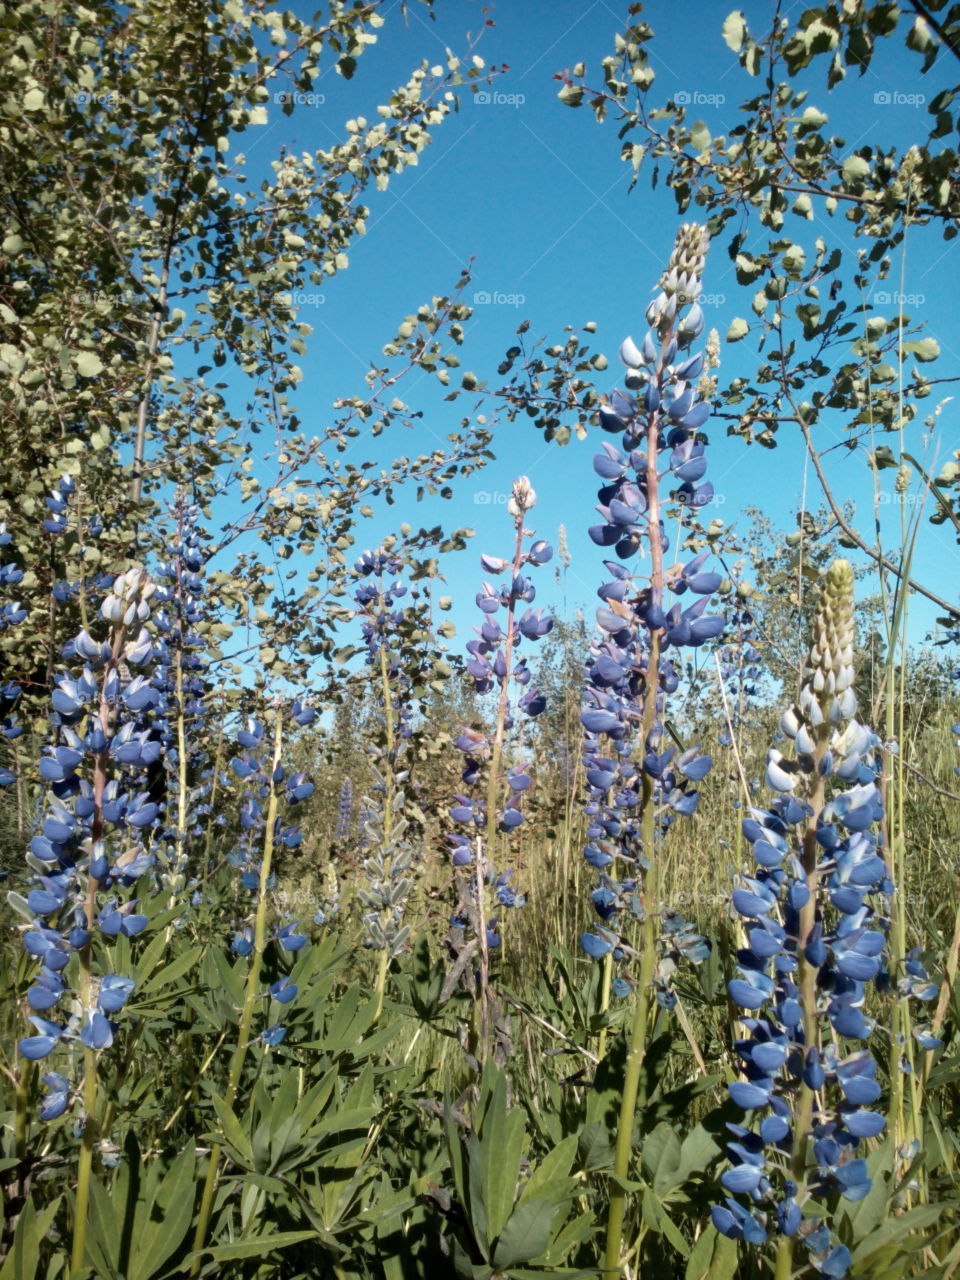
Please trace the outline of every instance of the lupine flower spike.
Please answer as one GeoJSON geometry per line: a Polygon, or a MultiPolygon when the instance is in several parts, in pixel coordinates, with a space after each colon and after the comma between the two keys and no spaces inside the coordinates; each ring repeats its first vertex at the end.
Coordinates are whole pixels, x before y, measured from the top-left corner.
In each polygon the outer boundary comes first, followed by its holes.
{"type": "MultiPolygon", "coordinates": [[[[646,311],[649,328],[639,345],[627,337],[619,352],[626,369],[626,391],[615,391],[599,412],[601,428],[621,437],[594,457],[594,468],[603,482],[598,494],[601,522],[590,527],[590,538],[618,558],[604,562],[610,578],[598,589],[600,639],[593,647],[587,667],[582,719],[588,796],[586,860],[600,875],[591,897],[598,922],[580,937],[584,952],[605,962],[603,1004],[609,996],[613,964],[622,971],[639,959],[636,980],[619,971],[612,985],[615,995],[637,994],[620,1116],[615,1172],[621,1183],[626,1177],[651,996],[668,1008],[676,1002],[669,981],[681,956],[696,963],[707,956],[706,943],[686,921],[659,901],[656,849],[673,822],[696,811],[698,784],[712,764],[696,745],[679,752],[664,730],[666,700],[678,688],[680,664],[673,655],[686,647],[698,647],[723,632],[725,617],[706,613],[710,598],[723,580],[707,566],[708,551],[668,566],[665,481],[675,506],[697,510],[712,501],[713,487],[706,480],[705,440],[698,434],[712,410],[699,393],[706,355],[689,351],[705,324],[697,301],[708,244],[706,229],[691,223],[681,227],[658,293],[646,311]],[[647,573],[638,578],[625,562],[643,554],[647,573]],[[631,920],[638,922],[642,938],[630,943],[631,920]],[[684,608],[683,595],[696,597],[684,608]]],[[[619,1184],[612,1190],[605,1265],[617,1272],[626,1195],[619,1184]]]]}
{"type": "MultiPolygon", "coordinates": [[[[869,1043],[875,1025],[866,1008],[869,987],[886,992],[888,911],[893,888],[883,854],[879,825],[882,817],[877,736],[856,720],[853,659],[853,571],[848,561],[836,560],[826,573],[798,702],[784,714],[780,726],[795,748],[791,759],[771,748],[765,778],[776,797],[767,809],[752,808],[742,826],[757,865],[732,894],[745,934],[737,976],[729,984],[730,999],[743,1011],[744,1036],[736,1043],[744,1077],[728,1087],[732,1100],[752,1115],[752,1125],[729,1124],[731,1166],[720,1178],[728,1198],[713,1210],[713,1223],[723,1234],[759,1245],[777,1236],[777,1279],[791,1275],[796,1244],[802,1243],[813,1268],[830,1277],[844,1277],[852,1263],[848,1248],[833,1237],[827,1219],[836,1200],[860,1201],[872,1186],[860,1144],[885,1130],[885,1115],[875,1107],[882,1093],[869,1043]]],[[[930,999],[936,992],[915,956],[916,995],[930,999]]]]}
{"type": "Polygon", "coordinates": [[[471,657],[466,669],[478,694],[496,691],[497,705],[492,732],[463,727],[454,744],[464,755],[463,792],[456,795],[450,816],[460,830],[448,836],[458,892],[458,906],[451,920],[449,943],[459,972],[473,974],[472,954],[478,953],[480,962],[476,983],[468,980],[479,1000],[481,1019],[477,1043],[482,1061],[489,1047],[491,1020],[498,1022],[500,1057],[506,1041],[489,985],[489,953],[502,945],[498,915],[487,912],[487,886],[492,888],[498,907],[521,907],[526,899],[509,885],[511,871],[497,872],[492,859],[493,846],[506,840],[524,821],[524,799],[532,780],[522,757],[505,767],[509,733],[515,728],[515,711],[534,719],[546,708],[545,698],[532,683],[526,657],[516,657],[525,643],[533,644],[552,630],[553,618],[531,607],[537,591],[525,570],[547,564],[554,554],[551,545],[540,538],[525,546],[534,535],[524,524],[537,499],[528,477],[523,476],[513,483],[508,510],[514,521],[515,540],[512,560],[483,554],[480,565],[489,575],[510,577],[499,589],[486,580],[475,600],[484,620],[466,647],[471,657]],[[473,867],[469,881],[459,869],[473,867]]]}

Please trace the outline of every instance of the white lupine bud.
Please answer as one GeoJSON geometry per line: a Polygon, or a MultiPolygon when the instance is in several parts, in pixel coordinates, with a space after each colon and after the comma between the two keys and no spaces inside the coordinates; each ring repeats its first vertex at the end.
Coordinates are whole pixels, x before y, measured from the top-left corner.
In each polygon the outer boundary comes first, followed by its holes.
{"type": "Polygon", "coordinates": [[[619,353],[621,362],[628,367],[636,369],[640,367],[644,362],[644,358],[641,352],[637,347],[632,338],[628,337],[622,342],[619,353]]]}
{"type": "Polygon", "coordinates": [[[514,483],[512,487],[512,496],[507,505],[508,510],[511,515],[517,516],[529,510],[536,504],[536,493],[526,476],[521,476],[514,483]]]}
{"type": "Polygon", "coordinates": [[[781,730],[784,734],[792,739],[796,738],[801,723],[796,708],[792,707],[782,714],[780,725],[781,730]]]}

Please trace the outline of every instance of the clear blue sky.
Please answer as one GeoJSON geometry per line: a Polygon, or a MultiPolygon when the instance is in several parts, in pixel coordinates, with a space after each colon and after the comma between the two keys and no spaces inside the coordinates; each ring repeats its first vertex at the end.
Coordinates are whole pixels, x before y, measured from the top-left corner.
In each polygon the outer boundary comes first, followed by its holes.
{"type": "MultiPolygon", "coordinates": [[[[509,0],[483,8],[477,0],[437,0],[435,23],[414,3],[405,24],[393,5],[377,45],[362,56],[353,82],[329,72],[315,85],[326,101],[286,117],[272,104],[268,124],[238,139],[254,175],[284,147],[295,153],[332,144],[351,115],[375,118],[377,104],[423,60],[442,62],[445,48],[466,54],[488,11],[495,23],[474,48],[487,64],[510,64],[492,88],[500,99],[480,104],[464,90],[459,111],[437,129],[418,166],[393,179],[387,193],[370,192],[369,233],[352,246],[349,270],[322,286],[323,304],[303,305],[299,318],[314,326],[297,403],[308,435],[331,422],[333,399],[365,392],[363,375],[403,316],[434,295],[450,292],[470,257],[476,258],[470,291],[510,299],[476,306],[462,354],[463,366],[495,387],[497,365],[522,318],[530,321],[531,334],[560,342],[565,326],[597,322],[594,343],[611,361],[600,387],[618,385],[617,347],[625,334],[642,337],[644,310],[681,220],[662,181],[654,192],[644,174],[631,194],[614,123],[598,125],[587,107],[574,111],[560,104],[554,74],[582,60],[588,64],[588,82],[599,83],[599,63],[626,19],[626,4],[572,0],[509,0]]],[[[592,423],[587,440],[547,446],[531,424],[502,424],[493,441],[497,461],[461,485],[453,502],[403,503],[359,530],[359,548],[374,544],[397,523],[470,525],[478,531],[471,548],[446,564],[461,648],[476,618],[472,600],[482,578],[478,553],[509,554],[510,527],[503,503],[516,475],[528,474],[539,494],[534,523],[554,544],[562,521],[574,556],[567,583],[567,614],[580,605],[592,617],[604,557],[584,533],[594,518],[596,480],[590,463],[602,434],[592,423]]],[[[650,106],[686,92],[713,135],[729,132],[739,119],[739,103],[759,90],[719,34],[728,4],[652,0],[642,14],[657,34],[649,49],[656,75],[650,106]]],[[[927,128],[925,108],[896,99],[922,93],[928,100],[955,72],[939,63],[925,79],[898,35],[863,79],[853,76],[829,95],[823,81],[825,64],[809,77],[810,103],[826,111],[851,150],[866,143],[905,146],[927,128]]],[[[792,528],[805,486],[801,441],[783,428],[775,453],[746,445],[713,427],[709,474],[722,501],[705,513],[735,524],[744,505],[758,505],[784,529],[792,528]]],[[[922,299],[909,309],[941,345],[942,358],[924,370],[947,377],[960,368],[960,343],[954,298],[960,240],[945,245],[936,231],[916,229],[906,244],[906,290],[922,299]]],[[[422,427],[368,442],[381,460],[430,448],[458,425],[465,401],[448,405],[426,375],[403,383],[404,401],[426,412],[422,427]]],[[[733,316],[749,317],[754,287],[739,287],[724,248],[715,246],[704,279],[707,324],[724,335],[733,316]]],[[[923,523],[914,573],[948,597],[956,596],[958,553],[950,528],[923,523]]],[[[857,522],[865,533],[873,527],[868,474],[863,457],[839,449],[829,457],[836,494],[857,502],[857,522]]],[[[784,232],[810,248],[816,235],[849,245],[843,220],[792,221],[784,232]]],[[[756,358],[754,341],[724,348],[721,376],[748,372],[756,358]]],[[[938,465],[959,442],[954,404],[939,419],[938,465]]],[[[937,610],[918,600],[910,633],[918,640],[932,626],[937,610]]],[[[758,33],[774,10],[766,1],[741,6],[758,33]]],[[[538,571],[539,603],[558,602],[549,571],[538,571]]],[[[842,423],[827,421],[816,429],[822,447],[842,438],[842,423]]],[[[900,541],[894,507],[882,512],[892,548],[900,541]]],[[[768,233],[756,223],[748,248],[765,246],[768,233]]],[[[820,502],[812,472],[805,488],[809,508],[820,502]]],[[[899,262],[879,289],[898,289],[899,262]]],[[[919,423],[911,430],[910,450],[921,450],[919,423]]],[[[787,3],[782,12],[795,18],[804,6],[787,3]]]]}

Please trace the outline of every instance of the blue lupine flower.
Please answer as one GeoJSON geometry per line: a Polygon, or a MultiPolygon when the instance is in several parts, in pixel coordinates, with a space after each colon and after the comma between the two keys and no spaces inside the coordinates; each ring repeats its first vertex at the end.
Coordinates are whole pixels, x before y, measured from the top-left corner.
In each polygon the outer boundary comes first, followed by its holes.
{"type": "Polygon", "coordinates": [[[253,948],[254,938],[253,929],[246,925],[240,932],[235,935],[231,943],[231,950],[236,954],[242,957],[248,956],[251,952],[253,948]]]}
{"type": "MultiPolygon", "coordinates": [[[[525,642],[535,642],[550,632],[554,622],[542,609],[518,611],[520,603],[531,604],[537,592],[525,569],[548,563],[553,549],[541,538],[525,549],[524,540],[532,535],[524,526],[525,517],[535,504],[536,496],[527,477],[521,477],[513,484],[508,510],[514,518],[515,544],[512,560],[481,554],[482,569],[495,575],[509,574],[509,582],[497,587],[485,581],[475,600],[484,617],[466,647],[471,659],[465,667],[477,694],[498,691],[498,716],[502,715],[500,744],[515,724],[515,711],[535,719],[546,708],[546,699],[532,683],[525,656],[519,656],[525,642]]],[[[533,781],[524,762],[513,763],[497,786],[506,781],[507,794],[499,799],[495,815],[487,813],[484,773],[491,756],[490,742],[479,730],[463,728],[454,742],[464,756],[462,776],[466,791],[456,796],[450,815],[453,822],[469,827],[471,834],[459,833],[448,836],[455,869],[473,866],[477,872],[469,884],[465,877],[458,880],[464,917],[477,920],[482,885],[493,882],[500,906],[518,907],[526,898],[507,888],[473,844],[478,832],[486,833],[492,818],[498,831],[509,837],[524,821],[524,799],[533,781]]],[[[492,920],[484,931],[488,946],[499,946],[500,939],[492,920]]]]}
{"type": "Polygon", "coordinates": [[[293,983],[289,976],[285,976],[274,983],[270,986],[269,991],[270,996],[279,1003],[286,1004],[290,1002],[296,997],[298,990],[297,984],[293,983]]]}
{"type": "Polygon", "coordinates": [[[46,1091],[39,1108],[39,1118],[43,1121],[51,1121],[58,1118],[65,1112],[69,1104],[70,1083],[64,1076],[56,1072],[51,1072],[44,1075],[41,1079],[46,1091]]]}
{"type": "Polygon", "coordinates": [[[64,1030],[59,1025],[36,1015],[32,1015],[28,1019],[38,1031],[38,1035],[21,1039],[19,1043],[19,1050],[22,1056],[32,1061],[39,1060],[49,1055],[55,1048],[64,1034],[64,1030]]]}
{"type": "Polygon", "coordinates": [[[303,948],[307,942],[307,938],[297,932],[299,925],[297,921],[293,921],[277,930],[275,935],[282,948],[289,951],[295,952],[303,948]]]}
{"type": "MultiPolygon", "coordinates": [[[[695,307],[685,315],[683,309],[698,288],[708,239],[699,226],[682,227],[660,294],[646,311],[649,330],[638,344],[628,337],[620,348],[629,392],[615,391],[599,412],[601,428],[620,435],[619,447],[604,441],[593,465],[604,483],[597,493],[601,522],[588,530],[593,542],[614,551],[618,559],[603,561],[609,577],[597,591],[602,603],[595,615],[600,634],[587,663],[581,717],[587,787],[585,860],[602,873],[601,888],[592,898],[599,917],[612,923],[622,916],[644,919],[646,908],[641,891],[612,879],[618,864],[646,871],[654,852],[640,836],[645,803],[654,809],[654,839],[659,841],[676,819],[693,815],[699,799],[695,786],[711,768],[711,759],[694,747],[680,753],[665,739],[661,723],[663,699],[678,687],[679,677],[669,649],[700,646],[723,630],[726,618],[704,612],[723,579],[707,567],[708,552],[699,552],[689,562],[666,571],[662,559],[669,545],[662,517],[664,498],[657,487],[668,474],[675,479],[674,501],[698,508],[712,499],[712,487],[701,481],[706,469],[704,443],[696,434],[711,412],[695,381],[704,368],[704,358],[687,350],[702,326],[695,307]],[[646,544],[655,568],[649,579],[638,581],[628,564],[646,544]],[[697,595],[693,605],[666,605],[664,593],[697,595]],[[650,708],[647,667],[656,661],[656,705],[650,708]],[[644,721],[649,726],[645,741],[637,741],[644,721]]],[[[670,1006],[669,979],[681,955],[697,964],[707,955],[707,944],[676,913],[662,912],[661,958],[653,981],[657,1000],[670,1006]]],[[[609,937],[598,927],[581,938],[582,948],[594,959],[615,953],[609,937]]]]}
{"type": "MultiPolygon", "coordinates": [[[[792,1140],[794,1152],[811,1137],[814,1162],[800,1183],[782,1179],[775,1222],[784,1236],[803,1240],[813,1267],[828,1276],[843,1277],[851,1266],[849,1251],[833,1242],[826,1222],[804,1209],[805,1231],[800,1229],[800,1203],[815,1203],[835,1193],[855,1202],[866,1196],[871,1186],[866,1161],[854,1154],[861,1140],[881,1134],[886,1117],[869,1107],[881,1097],[875,1061],[866,1047],[838,1057],[838,1039],[867,1041],[874,1025],[862,1012],[870,982],[880,988],[886,969],[887,902],[893,892],[874,827],[882,817],[875,735],[852,719],[857,707],[853,689],[853,571],[846,561],[837,561],[828,569],[799,701],[782,717],[781,728],[797,750],[794,760],[771,748],[766,779],[777,795],[767,811],[752,807],[742,827],[758,868],[732,892],[733,908],[748,925],[748,946],[739,952],[739,976],[728,983],[729,998],[743,1010],[747,1038],[736,1042],[745,1078],[728,1086],[731,1099],[745,1110],[761,1113],[759,1131],[750,1138],[763,1152],[792,1140]],[[815,1094],[809,1135],[793,1133],[797,1100],[805,1092],[815,1094]],[[803,1008],[810,992],[823,994],[812,1010],[803,1008]],[[811,1024],[818,1039],[808,1041],[811,1024]]],[[[744,1161],[743,1142],[727,1144],[733,1166],[720,1180],[727,1192],[750,1194],[756,1160],[744,1161]]],[[[743,1223],[727,1199],[727,1208],[713,1210],[718,1231],[741,1238],[743,1223]]],[[[765,1174],[774,1185],[782,1176],[780,1163],[765,1162],[765,1174]]]]}
{"type": "Polygon", "coordinates": [[[113,1033],[111,1024],[97,1009],[88,1012],[79,1032],[79,1039],[86,1047],[99,1051],[111,1046],[113,1039],[113,1033]]]}
{"type": "Polygon", "coordinates": [[[135,984],[133,979],[110,973],[101,979],[97,1003],[101,1012],[105,1014],[115,1013],[122,1009],[134,989],[135,984]]]}

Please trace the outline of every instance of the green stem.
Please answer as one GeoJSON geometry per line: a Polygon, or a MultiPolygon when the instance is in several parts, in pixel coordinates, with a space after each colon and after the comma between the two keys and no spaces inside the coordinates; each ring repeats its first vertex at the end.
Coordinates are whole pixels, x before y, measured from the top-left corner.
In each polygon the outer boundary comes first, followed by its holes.
{"type": "Polygon", "coordinates": [[[97,1098],[97,1071],[96,1050],[84,1048],[84,1075],[83,1104],[85,1124],[78,1162],[71,1260],[71,1269],[76,1272],[83,1267],[93,1155],[98,1132],[95,1114],[97,1098]]]}
{"type": "MultiPolygon", "coordinates": [[[[613,968],[613,961],[612,952],[603,957],[602,966],[602,981],[598,1013],[605,1014],[609,1007],[612,984],[613,968]]],[[[600,1060],[604,1058],[606,1046],[607,1029],[604,1025],[599,1031],[597,1053],[600,1060]]]]}
{"type": "MultiPolygon", "coordinates": [[[[254,930],[254,942],[236,1045],[224,1100],[227,1107],[232,1109],[235,1102],[246,1056],[248,1051],[253,1013],[258,997],[262,959],[265,943],[267,912],[267,891],[274,849],[274,836],[278,807],[278,794],[274,777],[281,762],[283,721],[282,712],[279,708],[276,713],[273,757],[270,772],[270,792],[265,822],[264,846],[254,930]]],[[[192,1249],[196,1255],[190,1272],[195,1277],[201,1269],[201,1251],[204,1247],[218,1179],[218,1170],[223,1145],[217,1141],[211,1151],[192,1249]]]]}
{"type": "Polygon", "coordinates": [[[16,1086],[15,1103],[15,1153],[19,1166],[19,1194],[24,1197],[26,1193],[25,1185],[28,1129],[27,1117],[28,1113],[27,1106],[33,1071],[33,1063],[25,1058],[20,1065],[16,1086]]]}
{"type": "Polygon", "coordinates": [[[645,1056],[647,1028],[650,1006],[650,995],[656,959],[656,938],[655,919],[648,913],[644,923],[638,997],[634,1016],[625,1072],[614,1162],[615,1183],[611,1186],[603,1272],[620,1275],[620,1252],[627,1193],[622,1184],[628,1176],[632,1148],[633,1126],[642,1068],[645,1056]]]}
{"type": "MultiPolygon", "coordinates": [[[[384,850],[390,850],[392,837],[395,788],[394,770],[395,764],[395,727],[389,675],[389,668],[386,644],[381,640],[380,649],[380,668],[382,691],[381,697],[385,716],[385,730],[384,811],[382,836],[384,850]]],[[[388,957],[389,943],[387,941],[380,953],[376,981],[376,1006],[375,1021],[379,1021],[383,1007],[389,963],[388,957]]],[[[382,615],[385,611],[382,581],[379,585],[378,608],[382,615]]],[[[389,874],[389,868],[384,866],[385,875],[389,874]]]]}

